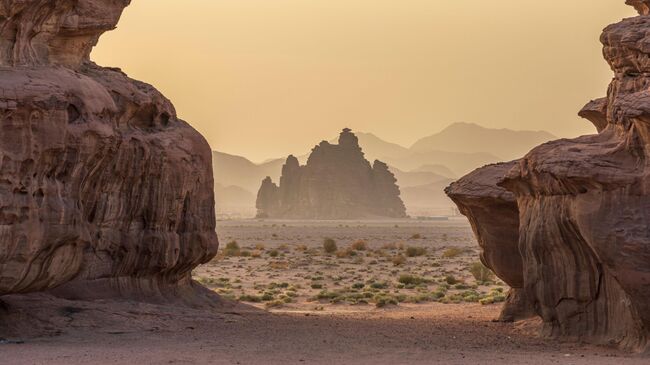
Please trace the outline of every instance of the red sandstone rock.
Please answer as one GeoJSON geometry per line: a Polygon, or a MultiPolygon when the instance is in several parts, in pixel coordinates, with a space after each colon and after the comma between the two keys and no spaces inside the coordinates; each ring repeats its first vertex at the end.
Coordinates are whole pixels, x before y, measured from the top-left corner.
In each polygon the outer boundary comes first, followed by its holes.
{"type": "MultiPolygon", "coordinates": [[[[650,17],[643,16],[627,19],[606,28],[601,38],[605,56],[615,74],[606,98],[589,103],[580,113],[598,126],[599,134],[549,142],[534,149],[515,165],[497,184],[515,194],[519,216],[518,245],[523,271],[523,293],[544,321],[544,332],[549,336],[579,340],[602,344],[615,344],[624,348],[641,351],[648,348],[650,321],[650,227],[650,92],[647,85],[650,72],[650,17]]],[[[496,230],[494,219],[480,211],[496,211],[494,201],[484,200],[477,209],[463,209],[475,226],[484,227],[476,233],[480,240],[486,241],[484,231],[496,230]]],[[[493,186],[485,187],[484,180],[470,175],[460,180],[481,195],[493,196],[493,186]]],[[[648,14],[648,1],[628,0],[642,14],[648,14]]],[[[502,262],[492,266],[497,272],[503,271],[502,262]]],[[[502,237],[512,237],[506,232],[502,237]]]]}
{"type": "Polygon", "coordinates": [[[532,305],[527,300],[523,291],[524,283],[522,260],[518,247],[519,241],[519,214],[515,195],[496,185],[511,168],[516,164],[512,162],[489,165],[476,170],[450,185],[444,192],[457,204],[462,214],[468,217],[481,249],[481,261],[488,267],[494,271],[499,278],[509,285],[512,289],[501,315],[501,320],[510,321],[530,317],[533,313],[532,305]]]}
{"type": "Polygon", "coordinates": [[[215,230],[214,205],[210,148],[201,135],[177,117],[173,105],[152,86],[130,79],[118,69],[102,68],[89,61],[90,51],[102,33],[115,27],[127,0],[9,0],[0,3],[0,294],[33,292],[58,287],[57,292],[68,297],[103,297],[120,295],[162,298],[195,291],[190,277],[191,269],[215,256],[218,245],[215,230]]]}

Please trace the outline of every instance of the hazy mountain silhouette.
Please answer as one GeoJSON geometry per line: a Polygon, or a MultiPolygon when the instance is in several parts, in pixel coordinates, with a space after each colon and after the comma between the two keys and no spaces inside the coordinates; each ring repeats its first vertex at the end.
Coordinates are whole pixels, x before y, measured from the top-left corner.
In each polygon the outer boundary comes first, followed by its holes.
{"type": "Polygon", "coordinates": [[[427,164],[421,166],[411,171],[416,172],[432,172],[439,175],[449,178],[455,178],[459,177],[446,166],[438,164],[427,164]]]}
{"type": "MultiPolygon", "coordinates": [[[[371,133],[356,132],[355,133],[359,140],[359,143],[362,148],[366,158],[370,161],[374,161],[376,159],[383,161],[386,157],[395,158],[402,158],[411,154],[411,151],[407,148],[395,143],[388,142],[371,133]]],[[[329,143],[335,143],[338,139],[334,139],[329,143]]]]}
{"type": "MultiPolygon", "coordinates": [[[[557,139],[551,133],[540,131],[516,131],[505,129],[492,129],[469,123],[454,123],[438,133],[419,140],[410,148],[386,141],[371,133],[356,133],[366,158],[370,161],[378,159],[386,162],[398,181],[404,202],[409,210],[430,208],[453,207],[452,203],[444,194],[443,190],[452,180],[484,165],[495,162],[522,157],[533,147],[548,140],[557,139]]],[[[252,202],[250,206],[254,208],[255,195],[265,177],[270,176],[274,181],[278,181],[286,158],[270,159],[258,165],[243,157],[214,151],[213,158],[218,207],[236,206],[240,203],[252,202]]],[[[297,158],[303,165],[306,161],[309,153],[300,153],[297,158]]],[[[332,143],[336,143],[337,139],[332,139],[332,143]]]]}
{"type": "Polygon", "coordinates": [[[408,209],[410,215],[450,215],[453,211],[453,205],[449,199],[444,193],[444,188],[448,186],[454,179],[445,179],[435,182],[417,186],[401,187],[401,197],[408,209]]]}
{"type": "Polygon", "coordinates": [[[243,157],[215,151],[213,151],[213,164],[215,183],[225,186],[237,186],[242,188],[253,194],[259,189],[260,182],[267,176],[274,178],[279,178],[284,159],[278,159],[270,160],[261,164],[256,164],[243,157]]]}
{"type": "Polygon", "coordinates": [[[449,180],[449,177],[437,174],[433,172],[427,171],[403,171],[390,165],[389,169],[395,176],[398,182],[398,184],[401,188],[406,187],[417,186],[439,181],[445,180],[449,180]]]}
{"type": "Polygon", "coordinates": [[[557,139],[557,137],[545,131],[516,131],[508,129],[490,129],[471,123],[454,123],[438,133],[419,140],[409,149],[413,152],[422,152],[434,150],[451,152],[472,153],[487,153],[498,156],[500,160],[510,160],[522,157],[534,147],[545,142],[557,139]]]}
{"type": "Polygon", "coordinates": [[[220,211],[238,211],[250,209],[252,212],[252,209],[255,205],[256,195],[249,191],[239,186],[224,186],[218,183],[215,183],[215,200],[219,203],[216,208],[220,211]]]}

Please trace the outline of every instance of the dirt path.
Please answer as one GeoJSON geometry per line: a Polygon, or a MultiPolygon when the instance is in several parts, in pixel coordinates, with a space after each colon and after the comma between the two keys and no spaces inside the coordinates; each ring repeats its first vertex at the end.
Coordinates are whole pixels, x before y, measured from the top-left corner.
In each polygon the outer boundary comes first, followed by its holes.
{"type": "Polygon", "coordinates": [[[208,311],[128,302],[70,302],[40,295],[36,296],[15,296],[4,299],[9,309],[0,318],[0,335],[11,340],[24,340],[22,344],[0,344],[0,363],[5,364],[238,364],[553,364],[649,364],[650,358],[637,355],[628,355],[614,350],[583,345],[565,344],[540,339],[535,336],[536,323],[503,324],[490,321],[499,313],[499,305],[483,306],[475,304],[444,305],[436,303],[358,311],[351,310],[316,312],[267,312],[248,306],[225,304],[221,309],[208,311]],[[7,314],[14,320],[7,322],[7,314]]]}

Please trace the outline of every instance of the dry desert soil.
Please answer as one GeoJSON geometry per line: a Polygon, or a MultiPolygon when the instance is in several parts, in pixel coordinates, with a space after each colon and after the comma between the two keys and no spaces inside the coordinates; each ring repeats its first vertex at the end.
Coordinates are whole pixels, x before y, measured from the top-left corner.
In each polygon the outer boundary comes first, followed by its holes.
{"type": "Polygon", "coordinates": [[[200,267],[194,273],[195,279],[222,295],[222,302],[213,309],[194,309],[181,306],[140,303],[132,301],[67,301],[42,294],[4,297],[0,314],[0,333],[10,334],[0,341],[0,364],[597,364],[650,364],[650,357],[642,354],[627,354],[610,348],[574,343],[563,343],[538,337],[539,321],[533,320],[515,323],[496,322],[507,286],[485,273],[477,270],[478,252],[469,226],[463,218],[446,221],[382,221],[314,222],[241,220],[218,222],[222,251],[214,261],[200,267]],[[328,254],[322,245],[327,237],[335,242],[338,249],[328,254]]]}

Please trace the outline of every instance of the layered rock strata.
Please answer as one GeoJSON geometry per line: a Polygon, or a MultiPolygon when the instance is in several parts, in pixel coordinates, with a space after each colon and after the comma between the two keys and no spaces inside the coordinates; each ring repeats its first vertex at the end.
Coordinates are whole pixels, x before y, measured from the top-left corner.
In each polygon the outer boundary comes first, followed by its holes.
{"type": "MultiPolygon", "coordinates": [[[[609,87],[607,97],[590,103],[579,113],[594,123],[599,134],[550,142],[534,149],[506,172],[487,167],[462,179],[463,191],[451,189],[457,195],[454,199],[469,217],[481,242],[486,240],[484,231],[498,232],[503,257],[511,256],[512,224],[498,224],[501,219],[509,223],[513,216],[512,210],[501,209],[501,201],[484,198],[476,209],[467,203],[476,189],[481,196],[492,197],[496,184],[515,196],[519,222],[517,238],[520,259],[507,270],[522,267],[523,291],[532,307],[543,320],[545,335],[602,344],[614,344],[624,348],[641,351],[647,349],[650,324],[650,162],[650,56],[650,20],[647,1],[628,0],[643,16],[626,19],[605,29],[601,39],[604,46],[604,55],[615,75],[609,87]],[[502,177],[485,179],[491,172],[502,177]],[[493,212],[489,217],[480,211],[493,212]]],[[[492,267],[499,273],[507,263],[493,260],[492,267]]]]}
{"type": "Polygon", "coordinates": [[[348,129],[344,129],[340,136],[338,145],[323,141],[313,149],[306,165],[301,166],[295,156],[289,156],[283,167],[279,187],[268,177],[262,182],[257,199],[258,217],[298,219],[352,219],[378,217],[401,218],[406,217],[406,209],[400,197],[400,191],[395,178],[386,164],[380,161],[375,161],[372,166],[366,159],[358,143],[358,138],[348,129]]]}
{"type": "Polygon", "coordinates": [[[194,293],[198,287],[190,280],[191,269],[215,256],[218,246],[215,230],[214,204],[210,148],[202,136],[177,117],[173,105],[152,86],[131,79],[118,69],[100,67],[90,61],[90,52],[102,33],[114,28],[129,0],[8,0],[0,3],[0,295],[48,290],[57,287],[57,292],[68,297],[110,297],[118,295],[165,298],[194,293]]]}

